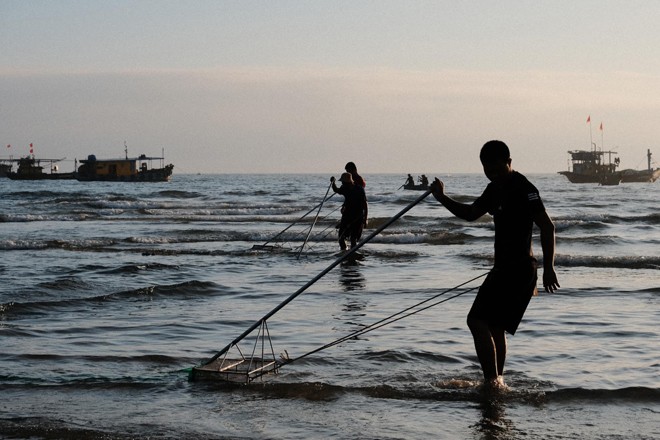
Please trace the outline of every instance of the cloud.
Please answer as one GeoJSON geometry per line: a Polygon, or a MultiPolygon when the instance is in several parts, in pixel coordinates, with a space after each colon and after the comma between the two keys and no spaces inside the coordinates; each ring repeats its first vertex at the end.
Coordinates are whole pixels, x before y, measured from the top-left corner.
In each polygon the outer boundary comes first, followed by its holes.
{"type": "Polygon", "coordinates": [[[0,90],[4,100],[0,113],[5,144],[24,145],[34,142],[46,156],[86,157],[89,153],[102,157],[122,156],[125,139],[132,153],[159,154],[162,147],[179,172],[337,172],[348,159],[359,163],[362,172],[480,172],[476,156],[481,143],[492,138],[501,138],[511,145],[517,167],[534,172],[555,172],[565,167],[567,149],[588,147],[587,115],[606,118],[606,142],[624,142],[644,148],[656,134],[651,130],[660,113],[658,77],[625,72],[603,74],[535,71],[483,71],[449,70],[425,71],[387,69],[279,68],[242,68],[191,70],[145,70],[105,72],[0,72],[0,90]]]}

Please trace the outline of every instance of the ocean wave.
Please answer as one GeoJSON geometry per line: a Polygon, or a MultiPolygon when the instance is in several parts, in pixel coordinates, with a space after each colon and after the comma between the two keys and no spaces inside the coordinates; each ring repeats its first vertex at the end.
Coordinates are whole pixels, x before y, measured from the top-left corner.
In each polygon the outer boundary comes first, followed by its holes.
{"type": "Polygon", "coordinates": [[[649,269],[660,270],[660,256],[581,256],[561,255],[556,256],[555,263],[557,266],[572,267],[587,267],[606,268],[629,269],[649,269]]]}
{"type": "Polygon", "coordinates": [[[104,215],[118,215],[117,211],[113,213],[89,212],[62,212],[64,213],[36,214],[0,214],[0,223],[19,223],[57,221],[67,222],[97,220],[104,215]]]}
{"type": "Polygon", "coordinates": [[[621,238],[613,235],[607,235],[575,236],[571,236],[561,235],[561,242],[569,243],[573,243],[579,245],[592,245],[596,246],[601,245],[615,245],[621,243],[621,238]]]}
{"type": "MultiPolygon", "coordinates": [[[[137,438],[156,438],[164,440],[192,439],[201,438],[212,440],[235,440],[240,437],[208,432],[198,432],[189,426],[179,426],[176,430],[150,425],[141,429],[123,426],[113,428],[89,426],[81,426],[74,422],[66,422],[61,419],[42,416],[36,417],[30,416],[28,417],[16,417],[9,419],[0,419],[0,434],[3,438],[22,439],[31,439],[112,440],[133,440],[137,438]]],[[[260,438],[251,436],[241,438],[260,438]]]]}
{"type": "Polygon", "coordinates": [[[201,198],[205,197],[205,194],[198,192],[194,191],[178,190],[163,190],[158,192],[155,194],[162,197],[166,197],[182,199],[192,199],[201,198]]]}
{"type": "Polygon", "coordinates": [[[49,240],[27,239],[4,240],[0,240],[0,250],[35,250],[56,249],[79,250],[95,250],[100,249],[114,245],[118,240],[107,238],[105,239],[84,239],[62,240],[49,240]]]}
{"type": "Polygon", "coordinates": [[[593,403],[611,404],[617,402],[642,402],[657,403],[660,399],[660,388],[636,387],[628,387],[620,389],[596,389],[572,388],[560,389],[546,392],[546,399],[553,402],[582,401],[593,403]]]}
{"type": "MultiPolygon", "coordinates": [[[[649,403],[657,402],[660,397],[660,388],[632,387],[611,390],[578,388],[555,389],[542,382],[521,384],[490,392],[482,387],[482,379],[475,377],[448,377],[430,382],[417,380],[412,376],[406,377],[407,381],[400,382],[389,380],[387,384],[357,385],[336,385],[323,382],[287,381],[297,376],[286,374],[286,381],[264,379],[249,387],[252,392],[262,393],[266,396],[276,398],[297,398],[311,400],[334,400],[345,394],[360,394],[371,398],[407,400],[427,400],[451,402],[458,401],[491,402],[495,400],[501,403],[509,402],[538,404],[552,402],[586,401],[590,404],[610,404],[614,402],[649,403]]],[[[202,387],[211,387],[215,390],[224,390],[233,391],[239,389],[245,390],[245,385],[206,379],[195,386],[202,387]]]]}
{"type": "Polygon", "coordinates": [[[385,232],[372,240],[377,243],[396,244],[420,244],[443,245],[463,244],[481,239],[466,233],[432,232],[417,232],[411,231],[395,232],[385,232]]]}
{"type": "MultiPolygon", "coordinates": [[[[146,300],[150,301],[156,298],[182,299],[197,298],[214,294],[219,291],[219,287],[216,283],[201,281],[190,281],[171,285],[149,286],[90,297],[68,298],[53,300],[44,300],[20,302],[14,301],[0,304],[0,320],[7,320],[13,317],[21,315],[46,314],[55,310],[72,308],[114,301],[133,301],[146,300]]],[[[128,266],[118,269],[122,271],[141,270],[139,266],[128,266]]],[[[157,267],[163,265],[153,265],[157,267]]]]}
{"type": "Polygon", "coordinates": [[[81,290],[90,287],[90,284],[78,277],[66,277],[55,280],[43,282],[39,283],[37,286],[42,289],[54,291],[66,291],[81,290]]]}
{"type": "Polygon", "coordinates": [[[138,273],[139,272],[155,270],[171,270],[176,269],[179,267],[161,263],[145,263],[143,264],[130,264],[115,268],[98,271],[100,272],[98,273],[113,274],[138,273]]]}
{"type": "Polygon", "coordinates": [[[11,222],[24,222],[43,221],[49,218],[50,216],[43,215],[29,214],[0,214],[0,222],[10,223],[11,222]]]}
{"type": "Polygon", "coordinates": [[[415,351],[409,352],[398,350],[384,350],[364,353],[358,356],[362,359],[372,362],[380,362],[387,363],[391,362],[408,363],[422,362],[443,363],[461,363],[462,360],[452,357],[430,352],[420,351],[415,351]]]}
{"type": "Polygon", "coordinates": [[[660,214],[655,213],[647,214],[624,215],[616,214],[600,214],[588,213],[584,214],[580,213],[573,215],[566,215],[554,217],[553,220],[558,229],[574,228],[593,229],[598,229],[611,226],[611,225],[626,224],[657,225],[660,224],[660,214]]]}

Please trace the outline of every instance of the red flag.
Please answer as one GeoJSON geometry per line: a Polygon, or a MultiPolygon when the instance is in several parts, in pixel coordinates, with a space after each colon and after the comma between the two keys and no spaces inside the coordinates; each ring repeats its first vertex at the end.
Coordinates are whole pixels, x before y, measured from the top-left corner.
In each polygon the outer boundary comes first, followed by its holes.
{"type": "Polygon", "coordinates": [[[591,122],[590,117],[590,115],[589,115],[586,122],[589,123],[591,122]]]}
{"type": "Polygon", "coordinates": [[[603,129],[603,123],[601,122],[599,129],[602,131],[603,129]]]}
{"type": "Polygon", "coordinates": [[[33,145],[34,144],[30,143],[30,154],[33,154],[33,145]]]}

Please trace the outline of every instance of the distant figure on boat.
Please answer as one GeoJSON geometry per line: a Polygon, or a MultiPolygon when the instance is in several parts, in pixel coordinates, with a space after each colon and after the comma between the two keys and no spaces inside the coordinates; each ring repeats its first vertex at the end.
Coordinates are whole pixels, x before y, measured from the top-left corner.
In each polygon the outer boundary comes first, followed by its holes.
{"type": "Polygon", "coordinates": [[[416,184],[414,179],[411,174],[408,174],[407,178],[405,182],[401,187],[407,190],[428,190],[428,178],[424,175],[418,177],[419,184],[416,184]]]}
{"type": "Polygon", "coordinates": [[[338,229],[339,236],[338,241],[342,251],[347,249],[346,239],[350,239],[351,247],[355,246],[362,236],[363,228],[367,226],[368,210],[368,206],[365,192],[363,187],[355,184],[350,173],[346,172],[340,176],[341,187],[336,187],[334,175],[330,180],[334,192],[343,195],[345,199],[341,210],[342,214],[341,220],[338,229]]]}
{"type": "Polygon", "coordinates": [[[357,168],[354,162],[348,162],[345,166],[345,171],[349,173],[350,173],[354,183],[355,184],[362,187],[362,188],[366,188],[366,182],[364,178],[358,174],[357,168]]]}
{"type": "Polygon", "coordinates": [[[479,290],[467,317],[467,323],[472,334],[476,351],[487,386],[496,388],[504,386],[503,373],[506,356],[506,333],[515,334],[531,298],[536,293],[537,273],[537,262],[532,253],[532,236],[534,223],[539,227],[543,259],[543,286],[547,292],[554,292],[559,286],[554,267],[555,245],[555,227],[545,209],[536,187],[521,174],[512,169],[509,149],[505,143],[500,141],[489,141],[481,148],[480,159],[486,176],[490,182],[480,197],[470,204],[459,202],[446,195],[444,183],[436,178],[431,186],[434,197],[454,215],[468,221],[474,221],[489,212],[493,217],[495,228],[495,244],[494,265],[479,290]]]}

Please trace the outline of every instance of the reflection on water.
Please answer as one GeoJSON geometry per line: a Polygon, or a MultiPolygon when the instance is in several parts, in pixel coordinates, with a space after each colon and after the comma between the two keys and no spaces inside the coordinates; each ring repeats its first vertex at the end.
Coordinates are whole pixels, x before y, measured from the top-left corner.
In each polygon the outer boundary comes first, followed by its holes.
{"type": "Polygon", "coordinates": [[[345,295],[345,300],[342,305],[342,315],[341,319],[346,319],[346,322],[352,325],[365,326],[361,319],[365,316],[364,311],[367,304],[363,296],[359,292],[366,291],[366,281],[361,269],[360,261],[365,257],[362,254],[356,253],[341,263],[340,268],[340,272],[339,281],[342,286],[345,293],[358,292],[356,295],[345,295]]]}
{"type": "Polygon", "coordinates": [[[360,263],[364,258],[363,254],[355,253],[341,263],[340,268],[340,276],[339,280],[345,292],[349,292],[357,290],[364,290],[366,286],[365,278],[360,269],[360,263]]]}
{"type": "Polygon", "coordinates": [[[484,393],[482,389],[482,397],[479,404],[479,408],[481,413],[481,419],[473,427],[477,433],[477,438],[488,440],[502,440],[516,437],[515,428],[512,420],[506,417],[505,404],[503,400],[504,395],[494,395],[490,393],[484,393]]]}

